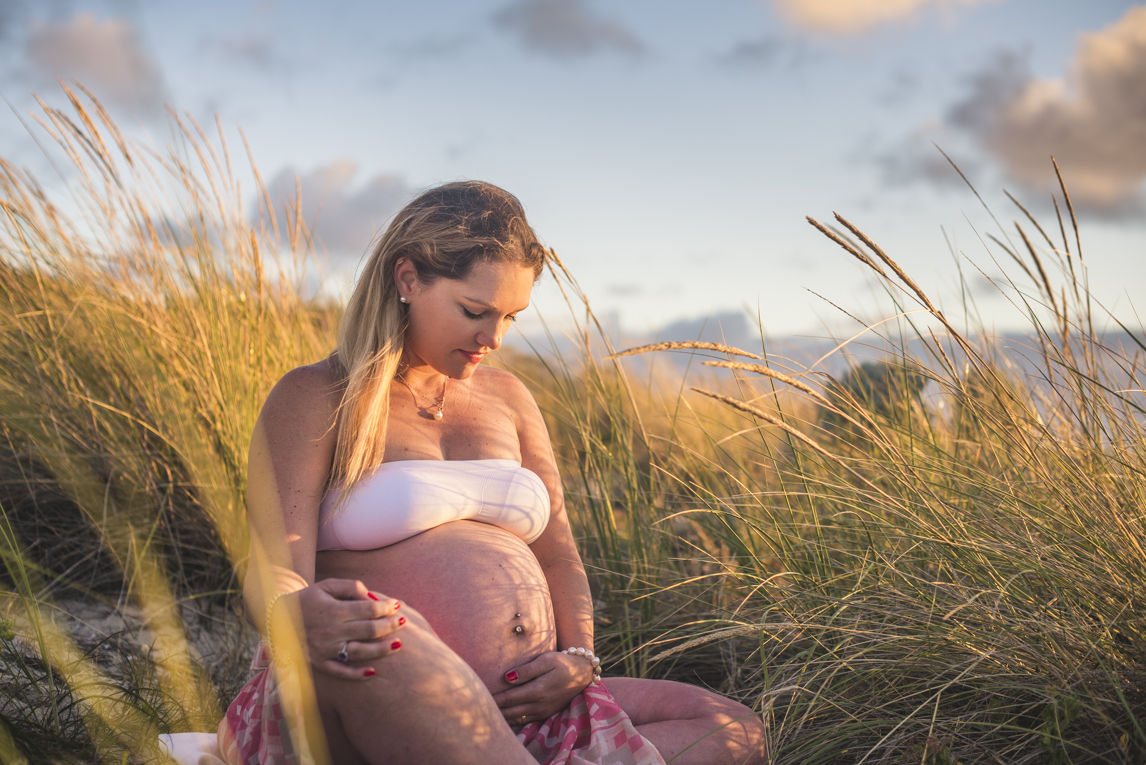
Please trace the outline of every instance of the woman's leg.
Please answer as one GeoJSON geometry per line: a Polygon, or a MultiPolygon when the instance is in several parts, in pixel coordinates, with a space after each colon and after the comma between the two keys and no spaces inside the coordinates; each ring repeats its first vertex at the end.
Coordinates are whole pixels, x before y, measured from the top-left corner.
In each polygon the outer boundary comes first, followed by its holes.
{"type": "Polygon", "coordinates": [[[505,764],[536,765],[503,718],[486,687],[469,667],[434,635],[425,620],[412,609],[402,607],[408,624],[394,636],[403,642],[400,650],[372,664],[378,674],[366,681],[346,681],[315,673],[315,687],[334,763],[369,763],[373,765],[505,764]]]}
{"type": "Polygon", "coordinates": [[[606,678],[603,682],[642,735],[651,742],[665,760],[673,765],[755,765],[764,761],[766,754],[764,728],[758,716],[748,707],[699,687],[670,681],[626,678],[606,678]]]}

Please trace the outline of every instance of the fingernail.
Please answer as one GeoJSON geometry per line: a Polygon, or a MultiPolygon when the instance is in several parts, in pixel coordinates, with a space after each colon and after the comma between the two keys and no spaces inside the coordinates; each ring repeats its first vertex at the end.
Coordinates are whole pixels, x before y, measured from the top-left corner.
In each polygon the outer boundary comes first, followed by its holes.
{"type": "Polygon", "coordinates": [[[379,601],[381,599],[373,593],[372,592],[368,592],[368,597],[375,601],[379,601]]]}
{"type": "Polygon", "coordinates": [[[518,678],[518,673],[515,671],[510,671],[505,675],[507,682],[515,682],[518,678]]]}
{"type": "Polygon", "coordinates": [[[391,650],[397,650],[401,648],[402,644],[399,640],[394,640],[390,645],[391,650]]]}
{"type": "Polygon", "coordinates": [[[399,609],[401,605],[399,601],[395,601],[393,605],[393,609],[395,610],[399,609]]]}
{"type": "Polygon", "coordinates": [[[376,672],[373,668],[366,668],[363,673],[365,677],[371,677],[375,676],[376,672]]]}
{"type": "Polygon", "coordinates": [[[403,626],[406,622],[406,621],[405,617],[400,617],[398,621],[398,626],[403,626]]]}

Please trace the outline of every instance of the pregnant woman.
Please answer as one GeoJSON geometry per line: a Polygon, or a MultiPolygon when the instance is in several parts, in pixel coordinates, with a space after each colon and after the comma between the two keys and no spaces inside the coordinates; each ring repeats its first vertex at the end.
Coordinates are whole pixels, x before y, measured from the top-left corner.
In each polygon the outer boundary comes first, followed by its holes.
{"type": "Polygon", "coordinates": [[[241,691],[220,728],[221,749],[233,765],[299,762],[306,759],[297,725],[288,736],[280,682],[289,672],[279,626],[298,614],[327,746],[334,763],[456,764],[549,763],[755,763],[764,759],[762,725],[745,706],[694,686],[664,681],[600,677],[593,649],[592,599],[569,525],[552,448],[539,410],[524,386],[510,374],[480,365],[527,304],[546,257],[515,197],[490,184],[459,181],[427,191],[399,212],[373,251],[348,304],[331,358],[289,372],[268,395],[253,436],[249,464],[249,514],[256,555],[243,590],[251,620],[276,638],[270,653],[278,656],[241,691]]]}

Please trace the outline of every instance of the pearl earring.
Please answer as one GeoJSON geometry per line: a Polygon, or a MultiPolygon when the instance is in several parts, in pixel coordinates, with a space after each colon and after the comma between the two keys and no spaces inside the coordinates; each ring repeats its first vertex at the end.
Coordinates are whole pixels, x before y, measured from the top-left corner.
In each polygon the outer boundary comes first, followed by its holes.
{"type": "Polygon", "coordinates": [[[400,296],[399,299],[401,303],[408,303],[407,298],[403,296],[400,296]]]}

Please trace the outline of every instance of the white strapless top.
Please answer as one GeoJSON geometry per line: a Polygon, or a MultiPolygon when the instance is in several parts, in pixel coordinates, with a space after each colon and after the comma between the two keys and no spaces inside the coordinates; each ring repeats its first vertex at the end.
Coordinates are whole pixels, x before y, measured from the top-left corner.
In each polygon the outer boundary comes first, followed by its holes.
{"type": "Polygon", "coordinates": [[[548,491],[538,476],[512,459],[484,459],[460,461],[409,460],[384,463],[359,483],[336,517],[330,517],[340,495],[339,489],[330,489],[321,505],[317,550],[370,550],[388,546],[445,523],[458,520],[480,521],[501,527],[531,544],[541,535],[549,520],[550,504],[548,491]]]}

